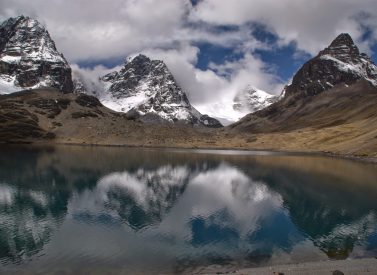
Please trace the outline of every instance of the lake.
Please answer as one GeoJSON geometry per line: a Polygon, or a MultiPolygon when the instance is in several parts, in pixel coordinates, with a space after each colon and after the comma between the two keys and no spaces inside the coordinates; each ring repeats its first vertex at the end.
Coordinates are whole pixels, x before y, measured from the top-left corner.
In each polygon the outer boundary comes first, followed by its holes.
{"type": "Polygon", "coordinates": [[[377,165],[328,157],[267,152],[145,149],[117,147],[97,147],[65,146],[47,147],[12,146],[0,146],[0,272],[32,272],[66,274],[73,271],[77,272],[138,274],[198,272],[207,268],[219,268],[230,270],[237,268],[324,260],[369,257],[377,257],[377,165]]]}

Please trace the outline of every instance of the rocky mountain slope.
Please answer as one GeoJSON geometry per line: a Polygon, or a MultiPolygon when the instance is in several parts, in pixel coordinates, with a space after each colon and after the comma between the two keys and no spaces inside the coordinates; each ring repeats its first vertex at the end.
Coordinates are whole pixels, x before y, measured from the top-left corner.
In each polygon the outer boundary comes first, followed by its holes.
{"type": "Polygon", "coordinates": [[[6,95],[0,95],[0,143],[61,143],[117,145],[148,146],[176,146],[177,142],[181,144],[190,143],[194,144],[198,140],[211,143],[207,136],[214,134],[216,129],[208,127],[195,127],[185,124],[162,123],[146,124],[139,119],[129,118],[126,113],[116,112],[107,108],[95,97],[84,94],[77,94],[71,93],[65,94],[56,89],[50,88],[31,89],[6,95]]]}
{"type": "MultiPolygon", "coordinates": [[[[0,95],[0,142],[28,142],[35,141],[52,140],[58,135],[61,127],[74,123],[84,122],[83,119],[94,118],[98,119],[103,118],[111,119],[120,117],[122,116],[106,108],[99,102],[97,98],[83,94],[77,96],[71,93],[65,94],[56,89],[50,88],[40,88],[42,89],[27,90],[6,95],[0,95]]],[[[69,130],[65,130],[66,134],[74,136],[69,130]]]]}
{"type": "Polygon", "coordinates": [[[348,118],[354,119],[358,116],[350,117],[350,114],[361,113],[368,115],[370,111],[376,108],[376,101],[374,97],[377,95],[377,68],[365,54],[361,54],[349,34],[341,34],[325,49],[312,59],[303,65],[293,78],[292,84],[285,88],[285,96],[279,101],[260,111],[250,114],[231,126],[231,129],[243,130],[257,132],[286,131],[307,127],[325,127],[329,125],[341,124],[346,122],[348,118]]]}
{"type": "Polygon", "coordinates": [[[128,117],[138,118],[146,122],[172,122],[185,123],[195,125],[202,125],[210,127],[221,127],[220,122],[206,115],[203,115],[194,108],[190,103],[185,93],[176,82],[173,76],[163,61],[150,59],[144,55],[139,55],[135,57],[127,60],[121,70],[113,72],[102,77],[101,79],[105,87],[105,92],[100,98],[101,102],[107,107],[113,110],[121,112],[126,112],[128,117]]]}
{"type": "Polygon", "coordinates": [[[71,75],[71,69],[63,55],[57,51],[56,47],[47,30],[36,20],[24,16],[20,16],[15,18],[10,18],[0,25],[0,93],[4,94],[23,90],[27,88],[49,87],[53,87],[65,92],[71,92],[73,89],[71,75]]]}

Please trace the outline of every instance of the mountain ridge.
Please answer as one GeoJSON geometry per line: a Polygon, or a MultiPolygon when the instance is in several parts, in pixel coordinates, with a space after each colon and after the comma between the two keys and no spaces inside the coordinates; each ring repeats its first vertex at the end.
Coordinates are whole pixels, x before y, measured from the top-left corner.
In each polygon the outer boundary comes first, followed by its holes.
{"type": "Polygon", "coordinates": [[[241,131],[257,133],[287,132],[307,128],[324,128],[341,125],[354,122],[347,112],[351,113],[358,112],[358,117],[362,120],[372,116],[370,112],[375,108],[374,104],[377,93],[377,67],[365,54],[361,54],[349,35],[343,33],[338,36],[323,50],[303,65],[294,76],[291,84],[285,87],[285,95],[278,101],[264,109],[247,115],[239,121],[229,126],[232,131],[241,131]],[[338,64],[349,64],[347,68],[342,67],[338,64]],[[364,101],[365,109],[358,104],[364,101]],[[366,116],[360,116],[362,112],[366,116]]]}
{"type": "Polygon", "coordinates": [[[336,85],[341,84],[350,85],[363,78],[377,86],[377,67],[366,54],[361,53],[349,34],[341,33],[332,41],[328,47],[321,51],[316,56],[305,63],[303,65],[293,77],[292,83],[285,88],[285,98],[310,95],[309,96],[317,94],[332,88],[336,85]]]}

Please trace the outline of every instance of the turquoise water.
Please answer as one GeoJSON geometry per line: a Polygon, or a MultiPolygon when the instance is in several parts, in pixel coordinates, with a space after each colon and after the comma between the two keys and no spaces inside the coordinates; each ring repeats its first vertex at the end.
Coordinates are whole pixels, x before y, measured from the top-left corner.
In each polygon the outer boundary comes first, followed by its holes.
{"type": "Polygon", "coordinates": [[[67,274],[73,271],[97,273],[109,272],[131,274],[171,273],[196,272],[208,267],[219,267],[227,269],[285,263],[377,256],[377,166],[353,161],[315,156],[277,154],[266,152],[136,149],[127,148],[63,146],[53,147],[2,146],[0,158],[0,272],[30,272],[67,274]]]}

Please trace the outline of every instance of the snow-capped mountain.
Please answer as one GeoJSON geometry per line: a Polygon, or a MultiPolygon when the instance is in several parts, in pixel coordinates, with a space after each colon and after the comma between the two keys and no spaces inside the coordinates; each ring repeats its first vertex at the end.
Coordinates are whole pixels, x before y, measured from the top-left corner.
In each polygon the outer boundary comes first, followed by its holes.
{"type": "Polygon", "coordinates": [[[15,18],[9,18],[0,25],[0,94],[10,93],[30,88],[47,87],[53,87],[65,92],[71,92],[73,88],[72,86],[71,69],[63,55],[57,51],[56,47],[47,30],[36,20],[24,16],[20,16],[15,18]]]}
{"type": "Polygon", "coordinates": [[[353,41],[349,34],[343,33],[338,36],[328,47],[323,50],[315,57],[304,64],[294,77],[291,85],[287,86],[285,90],[287,96],[293,96],[314,95],[329,89],[339,84],[350,85],[361,79],[365,79],[377,87],[377,67],[366,54],[360,53],[358,48],[353,41]]]}
{"type": "Polygon", "coordinates": [[[250,85],[249,84],[246,88],[238,92],[234,99],[233,109],[241,111],[254,112],[265,108],[278,100],[279,98],[278,96],[272,95],[264,91],[257,89],[250,85]]]}
{"type": "Polygon", "coordinates": [[[261,90],[257,89],[249,84],[244,88],[239,90],[234,96],[224,97],[216,103],[197,106],[198,110],[207,114],[219,120],[222,124],[226,126],[231,124],[237,121],[246,115],[265,108],[277,101],[283,96],[279,96],[273,95],[261,90]]]}
{"type": "Polygon", "coordinates": [[[153,122],[163,121],[172,122],[179,122],[197,125],[203,125],[211,127],[221,127],[221,125],[217,120],[202,114],[191,105],[185,93],[176,82],[173,76],[163,61],[157,60],[152,60],[141,54],[133,58],[128,59],[120,71],[115,71],[102,77],[101,80],[104,84],[104,92],[100,99],[105,106],[116,111],[125,112],[131,117],[139,118],[144,121],[153,122]]]}

